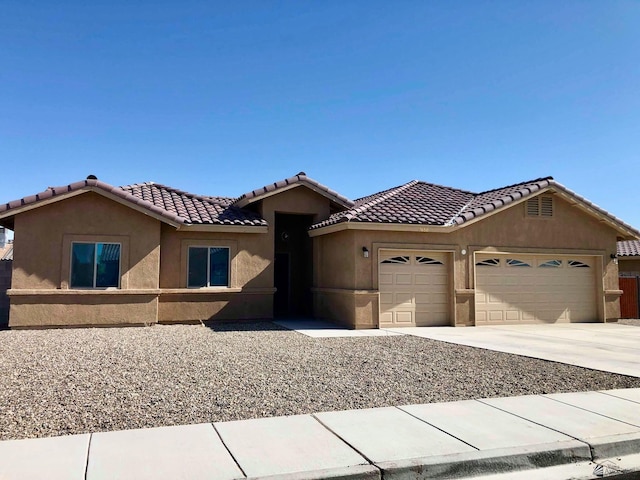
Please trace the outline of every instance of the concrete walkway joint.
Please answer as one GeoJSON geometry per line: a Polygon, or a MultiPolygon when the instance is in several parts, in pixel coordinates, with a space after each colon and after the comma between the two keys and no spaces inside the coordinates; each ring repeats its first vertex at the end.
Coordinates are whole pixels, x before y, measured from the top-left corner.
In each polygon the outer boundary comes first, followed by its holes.
{"type": "Polygon", "coordinates": [[[435,404],[413,405],[266,418],[207,424],[176,426],[0,442],[0,480],[61,479],[67,480],[136,479],[175,479],[230,480],[250,478],[293,480],[344,479],[467,478],[505,480],[525,474],[527,478],[587,479],[598,478],[594,470],[613,472],[640,472],[640,389],[630,389],[473,400],[435,404]]]}

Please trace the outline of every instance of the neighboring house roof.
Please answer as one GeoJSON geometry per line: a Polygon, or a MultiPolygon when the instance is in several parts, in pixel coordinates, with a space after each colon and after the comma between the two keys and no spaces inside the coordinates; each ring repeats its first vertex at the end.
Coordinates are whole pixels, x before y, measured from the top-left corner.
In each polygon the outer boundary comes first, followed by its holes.
{"type": "Polygon", "coordinates": [[[294,176],[249,192],[242,195],[235,200],[233,204],[239,207],[243,207],[249,204],[275,194],[295,187],[304,186],[327,198],[336,204],[345,208],[349,208],[353,206],[354,202],[323,185],[312,179],[306,176],[305,172],[301,172],[294,176]]]}
{"type": "Polygon", "coordinates": [[[640,257],[640,240],[628,240],[626,241],[621,241],[617,242],[617,255],[620,257],[640,257]]]}
{"type": "Polygon", "coordinates": [[[4,247],[0,247],[0,261],[8,261],[13,260],[13,243],[6,243],[4,247]]]}

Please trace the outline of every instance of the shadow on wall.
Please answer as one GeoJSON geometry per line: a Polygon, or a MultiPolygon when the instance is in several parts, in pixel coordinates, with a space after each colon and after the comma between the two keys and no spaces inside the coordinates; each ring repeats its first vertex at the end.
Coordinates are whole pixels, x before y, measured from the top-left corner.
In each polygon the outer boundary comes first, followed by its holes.
{"type": "Polygon", "coordinates": [[[11,288],[12,260],[2,260],[0,263],[0,329],[4,329],[8,328],[9,308],[9,299],[6,294],[7,290],[11,288]]]}

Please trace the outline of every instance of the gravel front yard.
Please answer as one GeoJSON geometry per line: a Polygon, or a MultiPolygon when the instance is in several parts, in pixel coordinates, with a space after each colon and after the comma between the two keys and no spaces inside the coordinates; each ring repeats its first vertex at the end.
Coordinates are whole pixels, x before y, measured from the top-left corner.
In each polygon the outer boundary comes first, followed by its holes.
{"type": "Polygon", "coordinates": [[[76,329],[18,331],[0,331],[0,440],[168,425],[197,423],[332,410],[446,401],[486,397],[617,388],[640,387],[640,379],[408,336],[312,339],[265,322],[253,324],[224,324],[211,328],[190,325],[156,326],[145,328],[76,329]]]}

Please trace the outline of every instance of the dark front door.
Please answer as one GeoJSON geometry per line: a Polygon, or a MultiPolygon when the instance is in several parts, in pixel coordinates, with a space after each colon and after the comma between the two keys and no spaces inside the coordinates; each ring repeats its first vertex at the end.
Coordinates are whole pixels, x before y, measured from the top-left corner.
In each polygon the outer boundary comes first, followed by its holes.
{"type": "Polygon", "coordinates": [[[290,298],[290,257],[289,253],[275,253],[274,278],[274,285],[277,290],[274,297],[274,314],[277,316],[286,316],[289,312],[290,298]]]}
{"type": "Polygon", "coordinates": [[[308,234],[308,229],[312,222],[314,216],[308,215],[286,214],[276,213],[275,217],[274,260],[274,285],[277,290],[274,297],[274,316],[309,316],[312,311],[312,297],[311,293],[312,281],[312,241],[308,234]]]}

